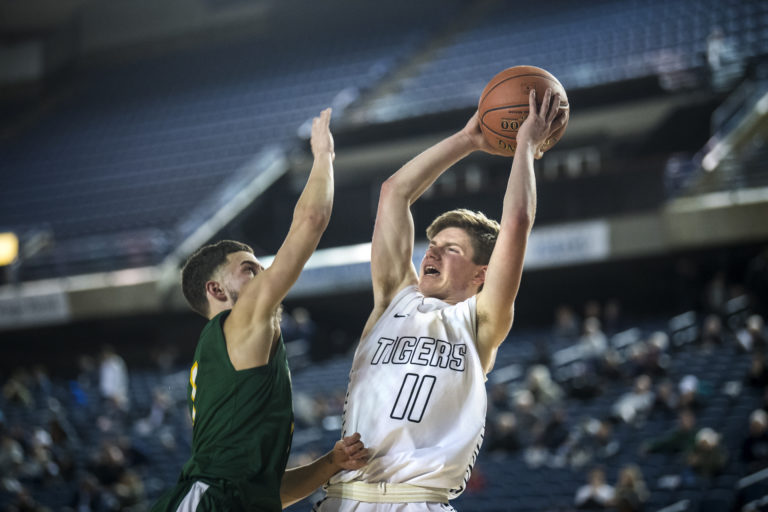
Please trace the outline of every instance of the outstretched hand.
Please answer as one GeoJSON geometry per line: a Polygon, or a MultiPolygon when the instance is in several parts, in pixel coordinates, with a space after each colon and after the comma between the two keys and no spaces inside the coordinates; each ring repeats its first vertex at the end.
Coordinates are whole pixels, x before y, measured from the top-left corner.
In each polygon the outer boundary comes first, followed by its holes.
{"type": "Polygon", "coordinates": [[[319,117],[313,118],[311,134],[311,146],[312,152],[315,157],[326,153],[330,154],[332,160],[335,156],[334,149],[334,141],[330,129],[330,123],[332,108],[327,108],[320,113],[319,117]]]}
{"type": "Polygon", "coordinates": [[[363,446],[359,432],[352,435],[345,437],[335,443],[333,450],[331,452],[331,464],[345,470],[354,470],[359,469],[366,465],[370,456],[369,450],[363,446]]]}
{"type": "Polygon", "coordinates": [[[535,150],[535,158],[539,159],[543,156],[544,146],[551,135],[561,128],[567,120],[568,111],[560,111],[560,93],[552,94],[551,88],[547,88],[539,108],[536,101],[536,91],[532,88],[529,94],[529,114],[519,129],[516,137],[518,147],[528,142],[535,150]]]}

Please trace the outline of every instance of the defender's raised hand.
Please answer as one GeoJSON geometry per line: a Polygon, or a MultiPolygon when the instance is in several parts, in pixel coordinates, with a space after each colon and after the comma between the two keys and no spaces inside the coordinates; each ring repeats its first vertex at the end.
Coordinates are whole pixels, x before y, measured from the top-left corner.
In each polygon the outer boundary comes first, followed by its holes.
{"type": "Polygon", "coordinates": [[[320,116],[314,118],[312,123],[311,140],[311,147],[313,155],[317,157],[326,153],[330,155],[333,160],[335,156],[334,149],[334,141],[330,129],[330,122],[332,110],[330,107],[321,112],[320,116]]]}

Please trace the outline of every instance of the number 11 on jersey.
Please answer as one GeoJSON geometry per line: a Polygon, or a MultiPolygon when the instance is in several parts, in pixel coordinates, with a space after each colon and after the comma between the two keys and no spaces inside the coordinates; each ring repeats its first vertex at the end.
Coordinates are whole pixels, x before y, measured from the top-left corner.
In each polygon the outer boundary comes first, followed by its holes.
{"type": "Polygon", "coordinates": [[[402,420],[406,418],[406,412],[408,421],[417,423],[421,422],[436,381],[436,377],[432,375],[425,375],[421,376],[413,373],[407,373],[404,378],[403,382],[399,391],[390,415],[392,419],[402,420]]]}

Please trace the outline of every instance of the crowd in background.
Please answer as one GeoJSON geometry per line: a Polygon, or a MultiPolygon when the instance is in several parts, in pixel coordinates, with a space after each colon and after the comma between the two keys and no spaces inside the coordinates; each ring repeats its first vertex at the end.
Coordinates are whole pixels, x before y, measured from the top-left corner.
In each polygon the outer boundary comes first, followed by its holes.
{"type": "MultiPolygon", "coordinates": [[[[768,303],[768,251],[751,262],[746,283],[730,283],[723,273],[712,275],[703,291],[694,337],[681,349],[669,329],[658,329],[618,350],[615,340],[629,328],[620,300],[588,301],[580,313],[567,305],[556,309],[550,334],[542,330],[531,360],[523,361],[523,377],[507,381],[489,381],[489,406],[482,457],[521,457],[530,468],[566,468],[582,476],[584,485],[574,490],[572,507],[641,512],[651,493],[642,468],[647,457],[657,453],[673,456],[665,487],[705,485],[735,459],[746,474],[768,467],[768,366],[765,361],[768,338],[762,316],[768,303]],[[760,390],[764,401],[744,418],[739,450],[726,449],[722,433],[700,424],[697,414],[720,389],[712,389],[709,375],[670,375],[669,367],[680,349],[706,354],[724,347],[750,359],[749,369],[739,382],[730,382],[721,392],[737,397],[744,389],[760,390]],[[617,388],[625,390],[606,408],[591,416],[570,417],[568,404],[585,403],[617,388]],[[618,455],[626,452],[617,430],[627,429],[643,439],[633,455],[636,461],[623,464],[614,476],[605,470],[618,455]],[[725,305],[742,295],[750,297],[737,323],[725,305]],[[669,423],[669,430],[653,437],[643,435],[647,422],[661,419],[669,423]],[[566,366],[559,359],[566,351],[571,355],[566,366]],[[551,346],[566,347],[554,352],[551,346]]],[[[166,484],[157,474],[158,461],[145,449],[150,440],[170,455],[165,460],[183,460],[188,452],[191,426],[182,394],[173,394],[159,385],[147,392],[152,396],[138,407],[131,398],[131,375],[122,357],[106,345],[96,357],[81,355],[76,378],[64,381],[50,378],[44,367],[18,368],[3,380],[0,414],[0,499],[4,512],[51,510],[36,497],[40,490],[54,490],[71,511],[146,510],[150,499],[166,484]],[[14,422],[5,412],[14,411],[14,422]]],[[[302,387],[293,393],[298,438],[309,428],[339,431],[345,389],[319,393],[302,387]]],[[[306,310],[299,309],[284,314],[283,327],[292,361],[301,368],[316,327],[306,310]]],[[[157,375],[187,371],[172,349],[154,353],[157,375]]],[[[467,493],[482,491],[484,481],[499,476],[484,474],[479,464],[467,493]]],[[[297,464],[314,454],[295,441],[291,464],[297,464]]],[[[178,474],[181,465],[173,464],[165,474],[178,474]]]]}

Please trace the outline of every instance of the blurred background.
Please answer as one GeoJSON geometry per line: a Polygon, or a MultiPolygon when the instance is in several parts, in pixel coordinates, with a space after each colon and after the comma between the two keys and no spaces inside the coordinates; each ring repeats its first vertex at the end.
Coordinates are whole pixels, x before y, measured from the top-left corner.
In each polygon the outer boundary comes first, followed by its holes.
{"type": "MultiPolygon", "coordinates": [[[[569,94],[571,118],[565,137],[536,165],[539,202],[513,328],[488,379],[489,404],[485,441],[466,492],[453,504],[463,511],[568,511],[573,509],[695,511],[763,510],[768,502],[768,375],[764,318],[768,306],[768,2],[757,0],[625,0],[525,2],[440,0],[369,2],[274,0],[25,0],[0,1],[0,510],[143,510],[176,480],[190,448],[190,424],[185,403],[189,366],[203,321],[186,307],[179,289],[179,267],[192,251],[213,239],[232,238],[249,243],[267,263],[287,232],[293,207],[311,166],[309,119],[331,105],[336,149],[336,195],[333,218],[316,254],[286,301],[283,325],[293,374],[296,429],[289,467],[328,451],[337,438],[351,354],[371,306],[369,246],[380,183],[413,155],[465,125],[487,80],[506,67],[522,64],[543,67],[559,78],[569,94]]],[[[413,207],[420,261],[428,223],[443,210],[466,206],[499,218],[510,160],[477,153],[454,166],[413,207]]],[[[310,510],[312,498],[289,509],[310,510]]]]}

